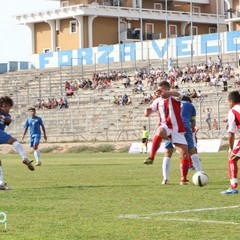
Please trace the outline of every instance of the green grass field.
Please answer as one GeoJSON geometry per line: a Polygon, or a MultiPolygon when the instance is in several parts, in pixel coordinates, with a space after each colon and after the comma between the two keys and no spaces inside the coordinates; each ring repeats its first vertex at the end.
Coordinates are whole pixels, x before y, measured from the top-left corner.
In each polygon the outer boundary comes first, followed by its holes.
{"type": "MultiPolygon", "coordinates": [[[[152,166],[142,164],[147,155],[130,155],[126,153],[105,153],[101,154],[92,153],[88,154],[42,154],[43,165],[31,173],[20,161],[18,155],[14,154],[3,155],[1,158],[3,162],[4,179],[13,190],[9,191],[0,191],[1,196],[0,211],[7,213],[7,231],[4,231],[4,224],[0,222],[0,240],[41,239],[47,240],[68,239],[140,240],[167,239],[181,240],[206,239],[239,239],[240,223],[240,195],[221,196],[220,192],[228,188],[229,184],[227,169],[226,153],[210,154],[200,154],[204,170],[208,173],[210,180],[208,185],[204,187],[197,187],[193,185],[183,186],[179,185],[180,174],[179,169],[179,159],[177,154],[172,160],[170,179],[170,184],[166,186],[161,185],[161,162],[162,155],[159,155],[152,166]]],[[[190,181],[194,171],[191,171],[188,176],[190,181]]]]}

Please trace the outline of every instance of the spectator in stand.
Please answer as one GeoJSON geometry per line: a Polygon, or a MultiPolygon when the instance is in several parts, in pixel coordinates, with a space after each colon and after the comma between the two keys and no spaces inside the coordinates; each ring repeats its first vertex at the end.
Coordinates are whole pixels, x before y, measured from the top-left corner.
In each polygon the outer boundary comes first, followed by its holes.
{"type": "Polygon", "coordinates": [[[150,103],[153,98],[152,98],[151,94],[143,93],[143,98],[139,104],[146,104],[150,103]]]}
{"type": "Polygon", "coordinates": [[[66,97],[64,97],[63,100],[63,104],[62,104],[64,108],[68,108],[68,101],[66,97]]]}
{"type": "Polygon", "coordinates": [[[131,85],[131,81],[130,77],[127,77],[126,82],[124,84],[125,88],[129,87],[131,85]]]}
{"type": "Polygon", "coordinates": [[[213,123],[213,130],[219,130],[219,127],[218,122],[216,118],[214,118],[213,123]]]}
{"type": "Polygon", "coordinates": [[[59,101],[59,109],[64,108],[68,108],[68,104],[67,99],[65,96],[64,98],[60,98],[59,101]]]}
{"type": "Polygon", "coordinates": [[[67,90],[66,95],[67,97],[75,95],[74,94],[74,92],[72,88],[71,87],[67,90]]]}
{"type": "Polygon", "coordinates": [[[168,71],[171,71],[173,67],[173,61],[171,57],[168,61],[168,71]]]}
{"type": "Polygon", "coordinates": [[[205,120],[207,124],[209,132],[211,129],[211,115],[212,111],[211,107],[207,107],[206,110],[204,108],[203,111],[206,115],[206,119],[205,120]]]}
{"type": "Polygon", "coordinates": [[[63,106],[63,99],[61,97],[58,102],[59,103],[58,106],[60,110],[63,106]]]}
{"type": "Polygon", "coordinates": [[[122,105],[126,105],[128,101],[128,95],[126,94],[125,93],[122,97],[122,102],[121,100],[122,104],[122,105]]]}
{"type": "Polygon", "coordinates": [[[131,105],[132,104],[132,100],[130,95],[129,94],[128,99],[126,105],[131,105]]]}
{"type": "Polygon", "coordinates": [[[190,98],[197,98],[198,96],[197,92],[194,88],[190,96],[190,98]]]}
{"type": "Polygon", "coordinates": [[[213,70],[214,62],[211,58],[212,57],[209,57],[208,62],[208,68],[211,72],[212,68],[213,70]]]}
{"type": "Polygon", "coordinates": [[[65,89],[66,91],[70,88],[70,84],[67,80],[65,83],[65,89]]]}
{"type": "Polygon", "coordinates": [[[120,103],[118,97],[117,98],[114,94],[113,101],[114,106],[115,105],[119,105],[120,103]]]}
{"type": "Polygon", "coordinates": [[[74,84],[74,91],[78,91],[79,89],[79,84],[75,79],[74,84]]]}
{"type": "Polygon", "coordinates": [[[226,75],[223,75],[222,79],[223,85],[223,92],[229,91],[228,90],[228,79],[226,75]]]}
{"type": "Polygon", "coordinates": [[[240,77],[239,73],[237,73],[235,79],[235,86],[238,86],[239,88],[240,84],[240,77]]]}
{"type": "Polygon", "coordinates": [[[218,70],[222,68],[222,60],[218,54],[217,62],[217,66],[218,70]]]}

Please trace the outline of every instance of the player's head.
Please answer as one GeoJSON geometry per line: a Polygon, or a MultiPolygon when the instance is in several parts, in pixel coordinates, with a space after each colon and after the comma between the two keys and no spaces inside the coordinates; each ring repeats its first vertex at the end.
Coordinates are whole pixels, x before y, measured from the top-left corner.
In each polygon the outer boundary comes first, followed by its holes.
{"type": "Polygon", "coordinates": [[[169,82],[167,81],[161,81],[159,84],[159,88],[166,91],[170,90],[171,87],[169,82]]]}
{"type": "Polygon", "coordinates": [[[31,106],[28,110],[30,116],[34,117],[36,114],[36,109],[32,107],[31,106]]]}
{"type": "Polygon", "coordinates": [[[143,129],[146,130],[146,126],[143,126],[143,129]]]}
{"type": "Polygon", "coordinates": [[[182,98],[182,101],[184,101],[192,103],[192,101],[190,97],[184,95],[182,98]]]}
{"type": "Polygon", "coordinates": [[[228,98],[228,103],[230,108],[231,108],[237,104],[240,103],[240,95],[239,91],[233,91],[229,93],[228,98]]]}
{"type": "Polygon", "coordinates": [[[11,108],[12,108],[13,104],[13,100],[9,97],[7,96],[3,96],[5,97],[1,97],[0,100],[0,107],[2,112],[6,114],[7,114],[9,113],[11,108]]]}

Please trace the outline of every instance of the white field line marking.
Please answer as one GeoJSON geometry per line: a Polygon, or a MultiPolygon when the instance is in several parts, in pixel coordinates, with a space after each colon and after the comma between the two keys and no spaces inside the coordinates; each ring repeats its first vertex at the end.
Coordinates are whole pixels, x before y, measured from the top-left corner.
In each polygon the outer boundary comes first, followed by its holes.
{"type": "MultiPolygon", "coordinates": [[[[232,222],[219,221],[213,220],[202,220],[195,218],[196,219],[186,218],[187,219],[183,218],[154,218],[154,220],[169,221],[176,221],[189,222],[206,223],[224,224],[235,225],[239,225],[240,223],[232,222]]],[[[149,216],[147,217],[140,217],[140,216],[136,219],[153,219],[153,218],[149,216]]]]}
{"type": "Polygon", "coordinates": [[[139,214],[125,214],[119,215],[119,218],[136,218],[145,217],[149,217],[157,215],[167,215],[183,213],[199,212],[208,211],[212,211],[226,209],[235,208],[239,208],[240,206],[240,205],[236,206],[221,207],[209,208],[205,208],[193,209],[183,210],[171,212],[159,212],[147,214],[137,215],[139,214]]]}
{"type": "Polygon", "coordinates": [[[208,220],[192,219],[176,218],[156,218],[156,220],[169,221],[178,221],[191,222],[204,223],[208,223],[223,224],[235,225],[239,225],[240,223],[232,222],[219,221],[213,220],[208,220]]]}
{"type": "Polygon", "coordinates": [[[147,218],[151,218],[151,216],[164,215],[169,215],[183,213],[199,212],[206,211],[222,210],[223,209],[239,208],[240,206],[240,205],[235,206],[221,207],[210,208],[194,209],[184,210],[169,212],[159,212],[148,214],[144,214],[140,215],[136,214],[127,214],[119,215],[119,218],[127,218],[134,219],[146,217],[147,218]]]}
{"type": "MultiPolygon", "coordinates": [[[[228,209],[239,208],[240,206],[240,205],[236,206],[221,207],[211,208],[205,208],[199,209],[185,210],[170,212],[158,212],[150,214],[136,215],[138,214],[119,215],[119,218],[138,219],[153,219],[153,216],[160,215],[168,215],[182,213],[196,212],[207,211],[212,211],[217,210],[228,209]]],[[[240,223],[232,222],[228,222],[212,220],[205,220],[195,219],[187,218],[189,219],[181,218],[154,218],[155,220],[168,221],[183,221],[188,222],[207,223],[224,224],[235,225],[239,225],[240,223]]]]}

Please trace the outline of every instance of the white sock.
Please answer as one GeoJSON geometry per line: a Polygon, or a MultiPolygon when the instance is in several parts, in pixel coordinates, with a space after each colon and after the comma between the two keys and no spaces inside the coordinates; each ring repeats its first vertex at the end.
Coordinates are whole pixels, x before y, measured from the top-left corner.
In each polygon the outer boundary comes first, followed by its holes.
{"type": "Polygon", "coordinates": [[[12,145],[15,151],[19,153],[24,161],[24,159],[28,159],[27,158],[26,154],[21,144],[17,141],[15,141],[12,145]]]}
{"type": "Polygon", "coordinates": [[[202,168],[200,160],[197,154],[193,154],[192,156],[191,154],[191,157],[193,164],[197,171],[202,171],[202,168]]]}
{"type": "Polygon", "coordinates": [[[163,180],[168,180],[169,178],[170,162],[171,158],[167,157],[164,157],[163,159],[162,168],[163,180]]]}
{"type": "Polygon", "coordinates": [[[40,151],[41,150],[38,149],[34,150],[34,155],[35,159],[37,162],[37,163],[41,162],[40,157],[40,151]]]}
{"type": "Polygon", "coordinates": [[[4,182],[3,179],[3,175],[2,166],[0,164],[0,184],[1,186],[4,182]]]}

